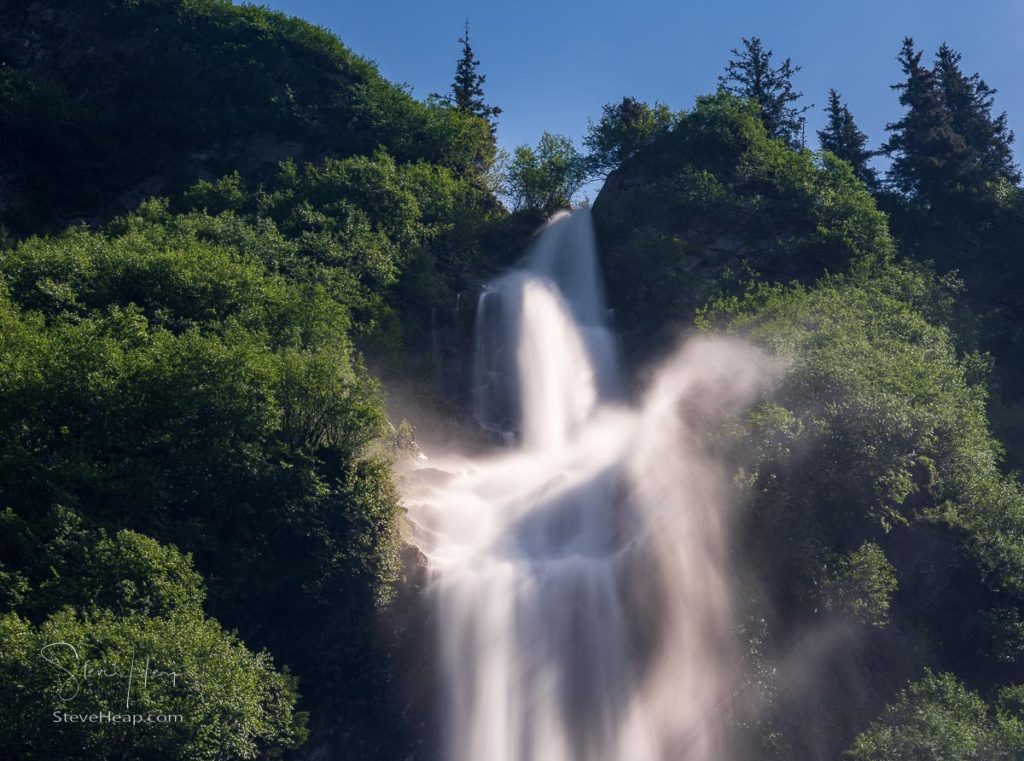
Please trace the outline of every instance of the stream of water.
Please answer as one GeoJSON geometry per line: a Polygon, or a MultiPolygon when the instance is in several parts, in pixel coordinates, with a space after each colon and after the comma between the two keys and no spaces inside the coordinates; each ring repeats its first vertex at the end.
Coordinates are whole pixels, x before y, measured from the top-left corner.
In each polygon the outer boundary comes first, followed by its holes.
{"type": "Polygon", "coordinates": [[[588,210],[558,215],[542,231],[520,267],[487,287],[478,304],[474,411],[481,425],[502,438],[506,445],[485,456],[428,458],[429,478],[411,478],[404,495],[419,543],[431,562],[428,596],[437,625],[444,755],[448,761],[719,761],[727,756],[727,714],[736,661],[728,555],[729,503],[724,476],[705,445],[707,418],[743,406],[757,384],[759,362],[752,349],[737,342],[711,338],[692,339],[659,368],[636,404],[624,403],[615,339],[608,325],[588,210]]]}

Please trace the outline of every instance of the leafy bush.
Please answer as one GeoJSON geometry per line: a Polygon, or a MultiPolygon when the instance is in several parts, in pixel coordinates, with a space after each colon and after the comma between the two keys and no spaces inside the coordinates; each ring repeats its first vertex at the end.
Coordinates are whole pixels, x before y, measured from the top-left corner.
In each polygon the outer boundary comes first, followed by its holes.
{"type": "Polygon", "coordinates": [[[54,534],[44,548],[27,547],[42,578],[22,605],[38,622],[12,611],[0,616],[0,706],[9,719],[0,731],[0,745],[20,758],[59,758],[106,759],[123,756],[170,759],[256,758],[261,752],[293,746],[304,739],[303,716],[295,713],[295,679],[275,670],[269,654],[252,652],[203,613],[204,590],[188,556],[135,532],[122,530],[112,537],[82,529],[78,517],[64,509],[52,513],[54,534]],[[64,717],[103,714],[125,717],[120,720],[70,719],[64,717]]]}
{"type": "MultiPolygon", "coordinates": [[[[446,319],[461,292],[476,288],[481,274],[507,262],[506,248],[521,253],[505,232],[504,215],[472,179],[455,176],[449,169],[424,162],[399,164],[380,150],[371,157],[356,157],[298,166],[287,161],[267,186],[251,192],[238,177],[229,175],[216,182],[199,182],[186,193],[181,203],[186,215],[160,217],[162,226],[194,229],[199,236],[251,252],[270,268],[300,282],[325,286],[332,299],[348,307],[356,334],[367,339],[379,355],[403,353],[407,366],[433,344],[439,314],[446,319]]],[[[515,234],[515,242],[526,239],[533,227],[515,234]]]]}
{"type": "Polygon", "coordinates": [[[814,288],[755,285],[744,296],[723,298],[702,314],[701,323],[748,336],[787,363],[788,371],[770,406],[752,416],[744,433],[752,443],[753,470],[746,480],[753,503],[750,533],[780,601],[789,611],[808,606],[823,597],[858,618],[881,622],[893,583],[887,565],[892,562],[899,585],[892,613],[926,627],[939,655],[961,665],[1004,662],[1023,645],[1017,612],[1024,593],[1024,488],[999,470],[1001,449],[988,430],[984,389],[971,380],[971,362],[959,358],[947,330],[924,316],[942,313],[944,299],[926,275],[890,265],[827,278],[814,288]],[[831,577],[822,569],[843,554],[831,577]],[[814,585],[823,575],[828,579],[824,591],[814,585]]]}
{"type": "Polygon", "coordinates": [[[520,146],[516,148],[507,172],[508,193],[516,210],[536,210],[548,214],[559,209],[570,207],[575,196],[586,180],[587,172],[585,161],[567,137],[545,132],[540,139],[536,148],[529,146],[520,146]]]}
{"type": "Polygon", "coordinates": [[[232,635],[224,633],[215,621],[191,614],[159,618],[138,614],[120,618],[106,610],[80,616],[66,608],[37,626],[11,612],[0,617],[0,670],[4,687],[0,689],[0,703],[9,719],[0,733],[2,747],[21,758],[55,758],[106,759],[123,756],[163,759],[253,759],[264,749],[288,747],[304,736],[300,726],[293,725],[294,692],[291,678],[274,671],[269,656],[250,652],[232,635]],[[56,716],[103,714],[134,717],[120,722],[57,722],[56,716]],[[89,678],[82,675],[82,662],[87,659],[104,674],[89,678]],[[129,694],[128,674],[139,680],[129,694]],[[164,716],[182,717],[165,721],[164,716]]]}
{"type": "Polygon", "coordinates": [[[848,761],[888,761],[893,758],[926,761],[967,761],[971,759],[990,761],[1012,761],[1024,756],[1024,724],[1020,713],[1013,714],[1002,708],[991,709],[978,694],[967,689],[950,673],[936,674],[928,670],[922,679],[910,685],[872,726],[856,738],[852,746],[842,757],[848,761]]]}

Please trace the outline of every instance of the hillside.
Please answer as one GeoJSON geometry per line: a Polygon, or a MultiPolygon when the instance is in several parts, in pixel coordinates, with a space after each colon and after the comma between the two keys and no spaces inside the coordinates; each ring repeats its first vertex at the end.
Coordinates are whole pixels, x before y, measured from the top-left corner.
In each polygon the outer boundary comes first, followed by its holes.
{"type": "MultiPolygon", "coordinates": [[[[747,686],[758,758],[832,758],[838,756],[905,680],[925,667],[955,674],[990,693],[1024,679],[1017,653],[1024,588],[1024,492],[1016,478],[1002,473],[1003,449],[991,433],[976,333],[956,332],[976,324],[959,289],[891,237],[887,218],[849,166],[831,156],[799,152],[769,138],[756,116],[741,102],[719,95],[703,99],[671,130],[611,174],[593,208],[614,318],[629,356],[644,364],[664,354],[695,321],[702,331],[743,336],[787,364],[785,379],[728,439],[745,505],[741,515],[741,560],[752,673],[761,675],[747,686]],[[815,669],[818,675],[799,688],[787,685],[776,664],[785,659],[789,669],[815,669]]],[[[870,754],[883,733],[915,731],[901,726],[866,739],[850,759],[903,757],[870,754]]],[[[952,706],[926,708],[950,712],[925,731],[938,731],[961,718],[952,706]]],[[[920,700],[936,700],[929,682],[920,700]]],[[[965,275],[982,269],[965,263],[965,275]]]]}
{"type": "Polygon", "coordinates": [[[856,262],[885,262],[894,252],[884,216],[878,212],[873,199],[844,163],[829,157],[794,151],[778,140],[770,139],[752,107],[738,100],[722,95],[701,98],[693,110],[682,115],[673,130],[643,149],[609,176],[594,205],[594,217],[607,281],[618,285],[609,294],[626,346],[647,356],[692,320],[698,309],[714,294],[738,288],[752,277],[772,282],[812,282],[827,272],[842,272],[856,262]]]}
{"type": "Polygon", "coordinates": [[[400,162],[424,160],[459,171],[486,160],[492,149],[485,126],[452,109],[425,105],[381,77],[373,65],[346,48],[335,36],[306,22],[254,6],[234,5],[228,0],[116,0],[32,0],[5,0],[0,7],[5,22],[0,30],[0,139],[3,143],[0,221],[16,234],[54,226],[71,219],[103,219],[130,209],[146,196],[176,192],[198,179],[213,179],[236,169],[249,178],[265,178],[281,160],[369,154],[381,145],[400,162]]]}
{"type": "MultiPolygon", "coordinates": [[[[770,126],[756,103],[720,89],[678,115],[627,99],[605,114],[642,115],[639,138],[612,143],[610,172],[591,210],[557,217],[586,173],[569,139],[550,135],[501,164],[484,101],[417,100],[325,30],[269,10],[217,0],[0,0],[0,677],[0,756],[21,760],[365,759],[431,761],[451,750],[450,713],[562,729],[546,748],[577,736],[593,758],[609,758],[618,719],[652,705],[677,741],[693,718],[674,693],[678,664],[700,665],[679,678],[731,753],[704,759],[867,761],[1024,758],[1024,486],[1014,468],[1024,460],[1019,369],[1021,267],[1015,257],[1024,191],[1006,176],[937,204],[879,184],[833,152],[805,150],[770,126]],[[117,680],[54,678],[80,667],[78,652],[122,675],[145,657],[159,666],[150,689],[128,698],[132,711],[188,716],[187,722],[145,727],[53,721],[56,710],[118,710],[127,697],[117,680]],[[442,700],[446,668],[483,662],[486,684],[466,665],[459,707],[442,700]],[[473,393],[484,384],[504,417],[485,432],[474,418],[473,393]],[[442,589],[428,567],[455,557],[464,573],[442,589]],[[454,544],[431,559],[445,509],[454,544]],[[725,670],[715,671],[686,648],[694,637],[725,670]],[[477,346],[492,362],[474,372],[477,346]],[[504,702],[510,683],[523,705],[504,702]]],[[[464,732],[494,752],[496,740],[471,721],[464,732]]]]}

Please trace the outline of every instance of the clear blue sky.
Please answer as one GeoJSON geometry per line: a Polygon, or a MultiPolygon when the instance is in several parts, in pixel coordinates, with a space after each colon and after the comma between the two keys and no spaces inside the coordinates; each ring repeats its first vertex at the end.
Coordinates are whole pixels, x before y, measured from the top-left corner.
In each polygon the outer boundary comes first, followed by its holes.
{"type": "MultiPolygon", "coordinates": [[[[504,148],[535,142],[544,130],[566,134],[579,143],[589,118],[598,118],[602,104],[630,95],[648,101],[659,100],[676,109],[689,107],[696,95],[712,91],[730,52],[744,36],[760,36],[779,58],[789,57],[803,68],[794,81],[814,109],[808,113],[808,142],[815,147],[828,87],[837,87],[875,146],[884,138],[884,126],[901,112],[891,85],[901,77],[895,57],[903,37],[910,34],[929,57],[943,40],[962,53],[965,71],[978,72],[997,90],[996,108],[1006,111],[1024,146],[1024,0],[889,0],[765,2],[761,0],[657,0],[626,2],[558,0],[489,3],[452,0],[397,1],[393,0],[269,0],[269,6],[330,28],[354,51],[377,62],[383,74],[392,81],[409,84],[417,97],[448,90],[459,51],[458,41],[465,18],[470,20],[472,44],[487,78],[485,89],[489,101],[504,108],[497,137],[504,148]]],[[[1017,145],[1018,161],[1024,150],[1017,145]]]]}

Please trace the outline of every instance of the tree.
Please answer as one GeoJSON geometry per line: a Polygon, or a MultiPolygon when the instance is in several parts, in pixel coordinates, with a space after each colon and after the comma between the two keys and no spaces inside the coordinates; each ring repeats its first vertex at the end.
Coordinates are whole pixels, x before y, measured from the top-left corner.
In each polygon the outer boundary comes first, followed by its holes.
{"type": "Polygon", "coordinates": [[[548,214],[560,208],[570,206],[573,198],[586,180],[587,173],[584,160],[568,138],[562,135],[544,132],[536,148],[522,145],[516,148],[508,171],[508,192],[512,199],[514,207],[519,210],[536,210],[548,214]]]}
{"type": "Polygon", "coordinates": [[[921,64],[922,53],[915,49],[913,38],[904,38],[901,50],[897,58],[906,77],[905,81],[891,87],[900,92],[899,101],[906,109],[904,116],[896,122],[887,125],[890,136],[883,147],[884,152],[893,159],[887,175],[893,186],[899,191],[926,201],[934,201],[941,192],[954,156],[962,147],[957,140],[933,71],[921,64]]]}
{"type": "Polygon", "coordinates": [[[876,154],[866,147],[867,137],[856,125],[848,106],[842,102],[839,93],[832,88],[829,92],[829,103],[826,109],[828,120],[826,127],[817,132],[821,150],[830,152],[851,165],[856,176],[862,180],[869,189],[876,190],[878,183],[877,172],[867,162],[876,154]]]}
{"type": "Polygon", "coordinates": [[[915,50],[913,40],[907,37],[898,57],[907,79],[893,88],[900,91],[900,102],[907,110],[902,119],[886,127],[891,136],[882,149],[894,159],[887,176],[897,189],[933,208],[961,210],[966,199],[987,197],[994,186],[1019,181],[1020,175],[1012,160],[1011,144],[1014,136],[1006,124],[1006,115],[992,116],[994,91],[977,74],[966,77],[959,67],[960,55],[944,44],[938,51],[934,67],[930,69],[921,64],[922,53],[915,50]]]}
{"type": "Polygon", "coordinates": [[[588,150],[586,158],[587,169],[593,176],[604,177],[634,155],[640,149],[671,129],[676,117],[668,107],[662,103],[648,104],[627,96],[617,103],[604,105],[601,120],[597,123],[589,122],[587,134],[582,141],[588,150]]]}
{"type": "Polygon", "coordinates": [[[978,73],[965,77],[960,67],[961,55],[943,43],[936,55],[934,73],[954,130],[963,140],[969,152],[968,157],[976,186],[1004,180],[1014,183],[1020,181],[1020,172],[1013,162],[1012,145],[1014,134],[1008,127],[1006,112],[993,117],[992,110],[996,91],[981,79],[978,73]]]}
{"type": "Polygon", "coordinates": [[[464,34],[459,40],[462,46],[462,55],[457,63],[455,76],[452,85],[452,92],[448,98],[457,110],[475,115],[487,121],[493,136],[496,126],[496,118],[503,112],[500,107],[488,105],[484,99],[483,84],[487,78],[477,70],[481,63],[475,56],[470,44],[468,19],[465,24],[464,34]]]}
{"type": "Polygon", "coordinates": [[[1020,712],[1014,710],[1015,697],[1020,693],[1020,688],[1004,688],[1000,691],[997,706],[993,709],[975,692],[969,690],[950,673],[937,674],[927,669],[922,679],[909,685],[885,711],[882,717],[856,738],[852,747],[842,756],[849,761],[883,761],[889,759],[928,759],[936,761],[959,759],[987,759],[1001,761],[1021,758],[1024,753],[1024,727],[1020,712]]]}
{"type": "Polygon", "coordinates": [[[743,50],[731,49],[733,59],[729,61],[724,74],[718,78],[720,88],[740,97],[754,100],[758,105],[764,125],[771,137],[783,139],[793,145],[802,144],[803,114],[810,108],[793,106],[804,95],[793,90],[792,78],[802,67],[792,65],[791,59],[787,58],[777,67],[772,66],[773,51],[765,49],[759,37],[742,38],[743,50]]]}

